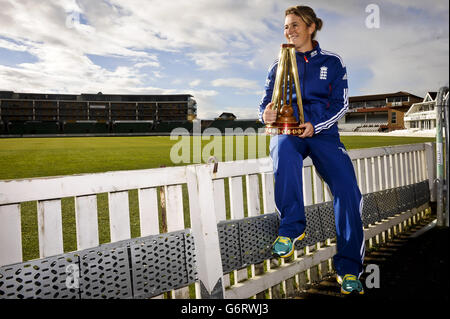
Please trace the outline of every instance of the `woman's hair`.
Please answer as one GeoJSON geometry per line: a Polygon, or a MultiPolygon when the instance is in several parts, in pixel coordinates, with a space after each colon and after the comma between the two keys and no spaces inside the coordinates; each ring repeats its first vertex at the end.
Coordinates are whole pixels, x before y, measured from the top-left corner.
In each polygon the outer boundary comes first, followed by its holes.
{"type": "Polygon", "coordinates": [[[321,30],[323,23],[321,19],[317,17],[313,9],[307,6],[303,6],[299,5],[301,6],[293,6],[288,8],[285,12],[285,16],[289,15],[290,14],[294,14],[300,17],[305,23],[308,27],[312,25],[314,22],[315,26],[315,29],[311,36],[312,41],[315,37],[316,33],[316,31],[321,30]]]}

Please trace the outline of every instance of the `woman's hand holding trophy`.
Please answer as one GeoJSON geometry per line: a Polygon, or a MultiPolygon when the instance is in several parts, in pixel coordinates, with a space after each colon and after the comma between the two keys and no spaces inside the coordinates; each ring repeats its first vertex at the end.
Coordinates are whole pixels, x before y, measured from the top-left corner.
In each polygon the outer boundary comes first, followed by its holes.
{"type": "Polygon", "coordinates": [[[266,107],[263,114],[263,119],[264,123],[269,124],[276,122],[277,116],[277,111],[276,109],[272,109],[274,104],[274,102],[270,102],[266,107]]]}

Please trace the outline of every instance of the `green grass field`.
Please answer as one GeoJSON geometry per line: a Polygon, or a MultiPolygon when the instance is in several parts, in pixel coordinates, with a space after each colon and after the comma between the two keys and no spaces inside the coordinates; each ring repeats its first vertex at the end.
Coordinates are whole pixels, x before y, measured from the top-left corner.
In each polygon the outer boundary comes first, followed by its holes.
{"type": "MultiPolygon", "coordinates": [[[[170,159],[170,149],[178,140],[172,140],[168,137],[89,137],[77,138],[12,138],[0,139],[0,180],[100,172],[122,170],[143,169],[174,165],[170,159]]],[[[37,215],[37,201],[21,203],[23,261],[39,258],[37,215]]],[[[376,137],[341,137],[347,149],[352,149],[427,142],[434,141],[430,138],[388,137],[376,137]]],[[[65,252],[76,251],[75,202],[73,197],[62,199],[63,240],[65,252]]],[[[110,242],[108,198],[108,194],[97,194],[99,238],[100,243],[110,242]]],[[[140,236],[138,199],[137,190],[130,190],[129,198],[131,234],[132,238],[140,236]]],[[[247,149],[248,137],[239,137],[240,141],[244,141],[244,148],[239,151],[235,148],[233,159],[240,158],[255,158],[255,154],[249,156],[247,149]]],[[[187,191],[184,184],[183,188],[185,215],[185,226],[190,228],[190,221],[188,215],[188,204],[187,191]]],[[[244,201],[244,210],[246,214],[245,178],[243,179],[244,201]]],[[[267,137],[264,157],[268,154],[268,139],[267,137]]],[[[211,141],[202,141],[202,150],[211,141]]],[[[228,199],[227,181],[225,181],[226,195],[228,199]]],[[[232,142],[235,147],[237,143],[236,137],[232,142]]],[[[160,230],[164,232],[164,227],[161,223],[160,230]]],[[[223,150],[226,141],[222,140],[223,150]]],[[[229,202],[226,209],[229,215],[229,202]]],[[[225,160],[225,155],[218,159],[225,160]]],[[[163,214],[160,207],[159,215],[163,214]]],[[[176,165],[187,165],[182,163],[176,165]]]]}
{"type": "MultiPolygon", "coordinates": [[[[0,180],[88,173],[123,170],[155,168],[163,166],[174,166],[170,159],[170,149],[178,141],[165,137],[68,137],[66,138],[12,138],[0,139],[0,180]]],[[[341,138],[347,149],[352,149],[427,142],[435,140],[431,138],[390,137],[355,136],[345,136],[341,138]]],[[[234,158],[249,158],[247,150],[248,137],[245,137],[244,155],[234,150],[234,158]]],[[[202,143],[202,148],[211,142],[205,139],[202,143]]],[[[266,150],[265,157],[268,153],[268,143],[267,141],[266,150]]],[[[236,137],[232,144],[237,145],[236,137]]],[[[225,160],[224,155],[219,160],[225,160]]]]}

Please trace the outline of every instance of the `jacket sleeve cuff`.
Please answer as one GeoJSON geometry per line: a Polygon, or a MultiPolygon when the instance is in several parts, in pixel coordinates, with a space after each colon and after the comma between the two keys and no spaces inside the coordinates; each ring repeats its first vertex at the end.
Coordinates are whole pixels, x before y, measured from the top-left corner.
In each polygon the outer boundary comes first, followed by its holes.
{"type": "Polygon", "coordinates": [[[262,116],[263,115],[259,116],[259,121],[263,124],[265,125],[264,121],[262,117],[262,116]]]}
{"type": "Polygon", "coordinates": [[[311,121],[310,123],[312,124],[314,131],[314,133],[312,134],[314,134],[318,133],[317,126],[318,122],[316,121],[311,121]]]}

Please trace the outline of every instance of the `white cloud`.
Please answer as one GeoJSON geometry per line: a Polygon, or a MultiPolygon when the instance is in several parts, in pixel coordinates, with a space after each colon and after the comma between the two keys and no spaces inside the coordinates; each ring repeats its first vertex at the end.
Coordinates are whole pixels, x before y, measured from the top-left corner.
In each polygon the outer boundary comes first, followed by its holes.
{"type": "Polygon", "coordinates": [[[256,107],[252,107],[244,106],[240,105],[242,106],[228,106],[224,108],[223,112],[227,112],[232,113],[239,119],[256,119],[257,109],[256,107]]]}
{"type": "Polygon", "coordinates": [[[198,119],[214,119],[224,112],[232,113],[239,119],[256,119],[258,117],[254,114],[257,114],[257,106],[247,106],[243,105],[235,106],[227,106],[219,108],[217,107],[210,107],[204,108],[201,103],[198,103],[199,107],[198,108],[198,119]]]}
{"type": "Polygon", "coordinates": [[[138,68],[149,67],[154,67],[156,68],[160,67],[160,63],[156,61],[150,61],[148,62],[140,62],[135,64],[134,67],[138,68]]]}
{"type": "MultiPolygon", "coordinates": [[[[223,0],[212,3],[207,0],[193,0],[187,4],[183,1],[150,1],[146,0],[126,1],[113,0],[109,2],[129,13],[134,21],[133,25],[143,23],[145,31],[158,38],[167,39],[165,45],[171,44],[176,47],[192,47],[204,51],[218,51],[227,49],[231,46],[249,46],[255,37],[259,39],[263,37],[262,32],[271,32],[262,19],[270,19],[274,17],[273,4],[269,2],[253,1],[248,2],[223,0]]],[[[85,6],[92,5],[85,1],[85,6]]],[[[124,18],[120,16],[119,21],[124,18]]]]}
{"type": "MultiPolygon", "coordinates": [[[[47,1],[39,4],[31,0],[14,1],[10,0],[2,8],[0,23],[0,45],[8,49],[26,51],[35,56],[39,62],[22,64],[14,69],[16,75],[2,80],[2,85],[22,92],[26,88],[34,91],[56,90],[63,91],[69,89],[79,91],[92,86],[102,86],[111,89],[122,88],[128,85],[142,85],[143,76],[138,69],[145,67],[162,68],[152,74],[158,78],[164,77],[164,67],[154,54],[150,54],[148,50],[159,52],[189,49],[184,56],[193,60],[200,70],[213,71],[229,68],[240,59],[230,51],[235,47],[246,54],[253,50],[252,43],[260,42],[265,35],[271,32],[262,18],[273,16],[271,4],[237,3],[222,1],[212,4],[207,1],[192,1],[188,5],[183,2],[128,1],[91,1],[83,0],[47,1]],[[121,57],[136,60],[135,65],[136,70],[128,70],[125,75],[122,69],[111,72],[91,62],[86,55],[121,57]],[[247,20],[251,13],[253,22],[249,24],[247,20]]],[[[2,69],[2,76],[13,74],[12,69],[2,69]]]]}
{"type": "MultiPolygon", "coordinates": [[[[430,8],[428,3],[419,5],[413,9],[405,3],[397,2],[393,4],[389,1],[382,1],[380,5],[380,29],[369,29],[365,27],[364,20],[367,14],[364,10],[357,14],[335,22],[332,28],[324,24],[324,28],[319,34],[323,48],[339,53],[343,58],[348,70],[350,92],[354,94],[373,94],[389,92],[406,91],[423,96],[429,90],[436,90],[442,85],[448,82],[449,70],[448,57],[449,53],[448,44],[449,40],[448,25],[448,4],[446,21],[442,17],[443,13],[430,8]],[[367,70],[369,74],[364,78],[356,77],[357,73],[362,70],[367,70]],[[362,79],[366,84],[359,88],[362,79]],[[358,86],[358,91],[352,90],[353,86],[358,86]]],[[[364,9],[364,5],[358,7],[364,9]]]]}
{"type": "Polygon", "coordinates": [[[189,86],[194,87],[199,86],[201,82],[201,80],[199,79],[195,79],[197,80],[194,80],[190,82],[189,81],[189,86]]]}
{"type": "MultiPolygon", "coordinates": [[[[199,117],[213,113],[217,116],[226,109],[243,113],[246,117],[252,114],[255,106],[245,106],[243,94],[250,96],[246,101],[251,105],[255,94],[260,95],[266,70],[276,57],[283,39],[283,17],[285,7],[299,4],[293,0],[282,1],[196,0],[189,1],[109,0],[51,0],[38,2],[31,0],[0,0],[0,47],[13,52],[26,52],[37,58],[35,63],[20,63],[15,66],[0,66],[0,88],[20,91],[75,93],[101,91],[105,93],[192,92],[199,105],[199,117]],[[131,62],[125,66],[107,68],[93,63],[87,55],[118,57],[131,62]],[[236,89],[232,95],[221,92],[223,87],[236,89]],[[172,53],[179,61],[164,59],[172,53]],[[72,24],[66,24],[72,14],[75,18],[72,24]],[[237,108],[227,108],[236,101],[237,108]]],[[[382,0],[376,2],[380,7],[381,29],[367,29],[364,24],[367,14],[364,7],[372,1],[349,0],[345,1],[305,0],[324,21],[323,29],[317,34],[322,48],[339,53],[343,57],[348,69],[350,92],[354,94],[393,92],[403,90],[418,94],[428,90],[437,90],[440,85],[448,84],[449,68],[448,57],[449,53],[448,2],[437,0],[432,1],[412,0],[408,1],[382,0]]]]}
{"type": "Polygon", "coordinates": [[[162,78],[165,76],[159,71],[152,71],[152,73],[154,77],[160,79],[158,78],[162,78]]]}
{"type": "Polygon", "coordinates": [[[9,41],[2,39],[0,39],[0,48],[3,48],[14,51],[27,51],[29,48],[27,46],[23,45],[18,45],[12,42],[13,41],[9,41]]]}
{"type": "Polygon", "coordinates": [[[65,9],[66,12],[78,12],[82,13],[83,11],[81,7],[78,4],[76,0],[60,0],[59,2],[61,6],[65,9]]]}
{"type": "Polygon", "coordinates": [[[260,88],[260,86],[257,82],[253,80],[249,80],[241,78],[220,78],[212,81],[212,85],[216,87],[229,87],[243,89],[254,89],[256,90],[260,88]]]}
{"type": "Polygon", "coordinates": [[[222,69],[228,66],[228,62],[226,58],[230,53],[206,52],[208,53],[200,52],[192,53],[187,55],[200,67],[201,70],[215,70],[222,69]]]}

